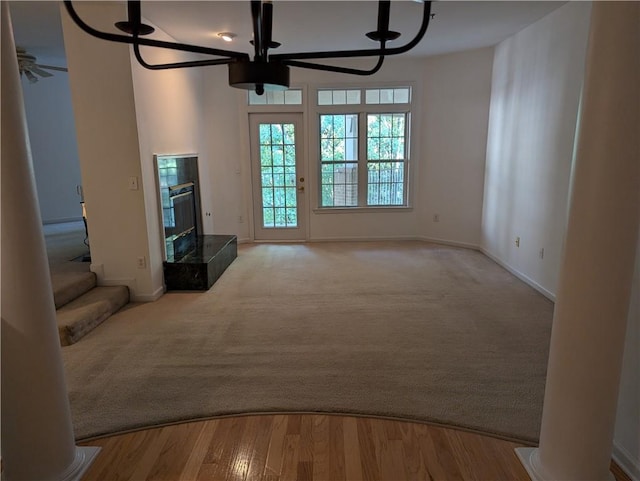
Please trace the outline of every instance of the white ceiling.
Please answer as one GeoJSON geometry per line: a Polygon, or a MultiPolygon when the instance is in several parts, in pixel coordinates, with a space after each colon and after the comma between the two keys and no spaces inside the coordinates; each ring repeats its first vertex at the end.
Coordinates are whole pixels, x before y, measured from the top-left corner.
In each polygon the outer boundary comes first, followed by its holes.
{"type": "MultiPolygon", "coordinates": [[[[447,53],[494,45],[561,6],[563,1],[458,1],[446,0],[433,2],[432,13],[436,13],[422,42],[406,55],[421,56],[447,53]]],[[[271,53],[362,48],[371,48],[376,45],[363,35],[376,28],[378,3],[366,0],[352,1],[275,0],[274,5],[273,39],[283,44],[271,53]]],[[[248,1],[142,1],[143,16],[179,41],[251,53],[251,19],[248,1]],[[220,31],[230,31],[239,35],[231,45],[215,37],[220,31]]],[[[50,1],[11,1],[10,5],[16,43],[38,57],[39,62],[65,63],[64,49],[60,24],[59,3],[50,1]]],[[[403,34],[394,45],[401,45],[413,37],[420,24],[422,4],[415,1],[397,0],[392,3],[390,28],[403,34]]],[[[123,20],[127,16],[123,5],[123,20]]]]}

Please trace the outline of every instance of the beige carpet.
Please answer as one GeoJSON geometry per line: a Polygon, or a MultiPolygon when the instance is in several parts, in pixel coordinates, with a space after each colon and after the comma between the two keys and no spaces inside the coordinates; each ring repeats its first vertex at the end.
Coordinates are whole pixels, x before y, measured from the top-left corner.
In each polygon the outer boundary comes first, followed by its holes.
{"type": "Polygon", "coordinates": [[[382,415],[444,423],[527,440],[536,440],[540,421],[553,304],[478,252],[417,242],[377,242],[241,246],[238,258],[210,291],[202,293],[168,293],[155,303],[133,305],[118,313],[76,344],[63,349],[76,437],[82,438],[161,423],[222,414],[277,411],[317,411],[382,415]]]}

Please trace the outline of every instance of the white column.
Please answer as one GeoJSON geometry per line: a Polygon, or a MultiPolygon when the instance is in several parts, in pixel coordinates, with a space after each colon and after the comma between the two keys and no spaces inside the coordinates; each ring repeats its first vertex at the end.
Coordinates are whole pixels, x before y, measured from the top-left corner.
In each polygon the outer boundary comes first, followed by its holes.
{"type": "Polygon", "coordinates": [[[1,356],[2,373],[1,378],[1,446],[4,469],[3,481],[68,480],[78,479],[97,453],[97,448],[75,448],[74,438],[66,389],[48,264],[36,194],[15,46],[7,2],[1,2],[1,245],[1,315],[2,319],[1,356]]]}
{"type": "Polygon", "coordinates": [[[517,449],[518,454],[533,480],[552,480],[581,481],[614,479],[609,470],[612,451],[615,416],[640,215],[640,2],[593,2],[578,139],[574,165],[568,226],[553,324],[539,449],[517,449]]]}

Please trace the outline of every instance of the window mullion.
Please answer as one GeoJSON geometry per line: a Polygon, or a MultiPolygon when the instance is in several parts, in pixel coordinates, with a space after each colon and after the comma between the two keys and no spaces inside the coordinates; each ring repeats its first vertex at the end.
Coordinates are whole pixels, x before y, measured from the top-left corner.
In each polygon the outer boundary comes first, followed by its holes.
{"type": "Polygon", "coordinates": [[[367,124],[366,113],[360,111],[358,118],[359,118],[358,135],[358,206],[362,207],[367,206],[368,178],[367,157],[367,124]]]}
{"type": "Polygon", "coordinates": [[[409,181],[409,157],[411,137],[410,136],[410,124],[411,126],[410,112],[405,112],[404,117],[405,117],[404,142],[404,155],[403,168],[404,172],[403,185],[403,204],[408,206],[409,187],[408,183],[409,181]]]}

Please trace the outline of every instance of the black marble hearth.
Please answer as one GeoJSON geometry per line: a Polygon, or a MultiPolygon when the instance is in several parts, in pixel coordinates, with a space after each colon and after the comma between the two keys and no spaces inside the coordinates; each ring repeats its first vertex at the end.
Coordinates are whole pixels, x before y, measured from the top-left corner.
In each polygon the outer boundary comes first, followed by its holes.
{"type": "Polygon", "coordinates": [[[188,250],[187,254],[179,257],[170,254],[164,264],[164,277],[167,290],[208,290],[216,281],[237,256],[237,237],[233,235],[205,235],[193,237],[193,248],[188,250]]]}

